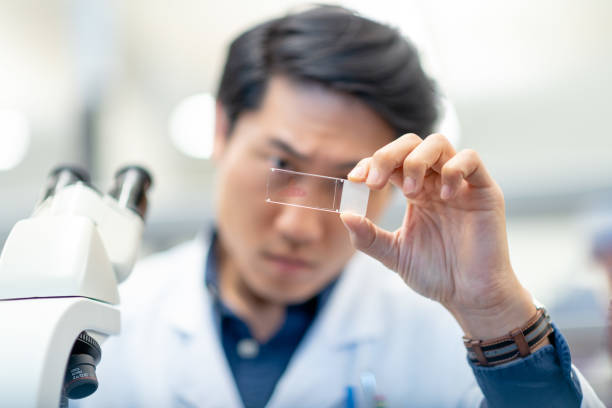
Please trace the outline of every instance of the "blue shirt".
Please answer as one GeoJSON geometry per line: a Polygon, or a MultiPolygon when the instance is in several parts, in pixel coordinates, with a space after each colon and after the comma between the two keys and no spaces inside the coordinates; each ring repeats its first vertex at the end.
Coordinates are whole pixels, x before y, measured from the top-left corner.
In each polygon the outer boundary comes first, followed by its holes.
{"type": "MultiPolygon", "coordinates": [[[[245,407],[249,408],[262,407],[266,405],[297,347],[319,312],[324,306],[335,285],[335,281],[313,298],[301,304],[288,306],[285,321],[277,333],[266,344],[259,344],[254,341],[247,325],[224,304],[218,295],[218,271],[215,253],[216,234],[213,234],[205,266],[205,278],[207,287],[215,299],[215,308],[220,338],[226,357],[245,407]]],[[[571,359],[569,347],[563,336],[553,324],[555,330],[551,340],[554,345],[547,345],[527,357],[494,367],[481,367],[469,362],[485,398],[481,407],[579,407],[582,401],[582,393],[579,382],[571,367],[571,359]]]]}
{"type": "Polygon", "coordinates": [[[263,344],[255,341],[247,325],[228,307],[223,303],[219,295],[217,258],[215,254],[216,234],[213,235],[206,262],[205,279],[208,290],[213,295],[216,318],[222,345],[240,395],[246,408],[264,407],[270,398],[278,381],[284,372],[294,352],[321,308],[326,302],[335,285],[335,280],[315,297],[303,303],[287,307],[285,321],[275,335],[263,344]]]}

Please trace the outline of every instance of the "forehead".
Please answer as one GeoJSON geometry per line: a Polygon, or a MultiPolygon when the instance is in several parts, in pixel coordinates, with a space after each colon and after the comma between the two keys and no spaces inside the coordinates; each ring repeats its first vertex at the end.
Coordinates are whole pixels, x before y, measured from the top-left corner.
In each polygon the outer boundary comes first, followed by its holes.
{"type": "Polygon", "coordinates": [[[281,76],[271,78],[259,109],[252,113],[262,136],[260,141],[265,142],[272,138],[279,139],[292,146],[301,153],[314,159],[336,162],[356,161],[371,154],[379,148],[393,140],[393,130],[376,112],[355,97],[328,90],[319,85],[297,83],[281,76]]]}

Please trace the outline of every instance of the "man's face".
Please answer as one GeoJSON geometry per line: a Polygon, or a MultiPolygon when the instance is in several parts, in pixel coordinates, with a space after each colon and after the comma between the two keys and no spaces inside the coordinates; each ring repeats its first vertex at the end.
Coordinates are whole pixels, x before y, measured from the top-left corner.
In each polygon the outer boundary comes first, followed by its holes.
{"type": "MultiPolygon", "coordinates": [[[[229,268],[249,291],[268,302],[284,304],[299,303],[315,295],[340,273],[345,264],[354,252],[347,232],[337,214],[270,203],[266,202],[266,185],[269,168],[273,167],[329,176],[344,178],[357,162],[393,140],[393,130],[367,106],[355,98],[326,90],[321,87],[301,85],[279,76],[271,78],[259,110],[242,113],[229,137],[224,132],[223,126],[217,126],[215,153],[219,166],[216,192],[219,234],[222,257],[222,270],[229,268]]],[[[368,217],[374,220],[381,213],[389,197],[389,190],[371,193],[368,217]]]]}

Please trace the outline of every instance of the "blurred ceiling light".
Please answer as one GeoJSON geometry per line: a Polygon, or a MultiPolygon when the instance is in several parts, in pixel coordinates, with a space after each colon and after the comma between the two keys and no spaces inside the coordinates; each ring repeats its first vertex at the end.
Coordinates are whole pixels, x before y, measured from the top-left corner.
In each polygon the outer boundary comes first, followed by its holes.
{"type": "Polygon", "coordinates": [[[190,96],[179,103],[175,108],[171,114],[169,122],[169,130],[171,139],[177,149],[184,154],[191,157],[202,159],[208,159],[212,154],[214,139],[215,101],[213,96],[207,93],[203,93],[190,96]]]}
{"type": "Polygon", "coordinates": [[[21,111],[9,109],[0,109],[0,171],[4,171],[12,169],[22,162],[28,150],[30,142],[30,128],[28,120],[25,114],[21,111]]]}

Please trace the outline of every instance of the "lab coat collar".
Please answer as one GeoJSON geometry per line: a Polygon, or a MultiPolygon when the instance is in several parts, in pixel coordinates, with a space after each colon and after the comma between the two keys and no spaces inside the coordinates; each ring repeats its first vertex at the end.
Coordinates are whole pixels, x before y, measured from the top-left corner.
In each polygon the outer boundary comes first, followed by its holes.
{"type": "MultiPolygon", "coordinates": [[[[364,255],[358,252],[348,264],[341,276],[326,305],[313,324],[332,345],[339,346],[373,340],[380,337],[382,332],[381,306],[379,298],[366,295],[366,288],[373,282],[368,282],[372,279],[364,270],[371,261],[364,255]]],[[[176,256],[180,261],[181,267],[189,270],[182,270],[180,280],[175,288],[176,292],[168,298],[168,303],[164,309],[164,314],[169,324],[184,336],[192,336],[200,330],[206,322],[212,324],[208,329],[214,329],[211,309],[212,299],[204,284],[204,270],[210,235],[201,234],[198,238],[176,249],[176,256]]]]}
{"type": "Polygon", "coordinates": [[[209,296],[204,284],[203,269],[206,254],[203,249],[205,244],[204,239],[200,236],[194,240],[171,250],[170,259],[172,265],[172,259],[176,259],[175,267],[180,267],[181,271],[175,271],[179,277],[176,285],[171,290],[163,308],[162,317],[175,329],[184,336],[193,336],[202,326],[208,320],[206,315],[209,308],[209,296]]]}
{"type": "Polygon", "coordinates": [[[177,249],[177,253],[170,255],[170,264],[181,268],[179,281],[171,290],[162,309],[162,317],[173,330],[175,336],[174,341],[178,348],[167,369],[169,382],[175,401],[179,401],[181,406],[194,407],[202,406],[205,400],[207,406],[216,407],[229,406],[236,407],[243,406],[215,328],[210,296],[204,284],[204,266],[207,244],[201,237],[177,249]],[[185,372],[185,367],[190,367],[189,372],[185,372]]]}
{"type": "Polygon", "coordinates": [[[362,343],[376,340],[382,335],[383,325],[380,298],[371,296],[371,291],[365,290],[373,283],[363,267],[364,261],[369,261],[365,255],[358,253],[350,261],[343,272],[333,293],[319,319],[321,335],[326,337],[328,342],[337,347],[362,343]]]}

